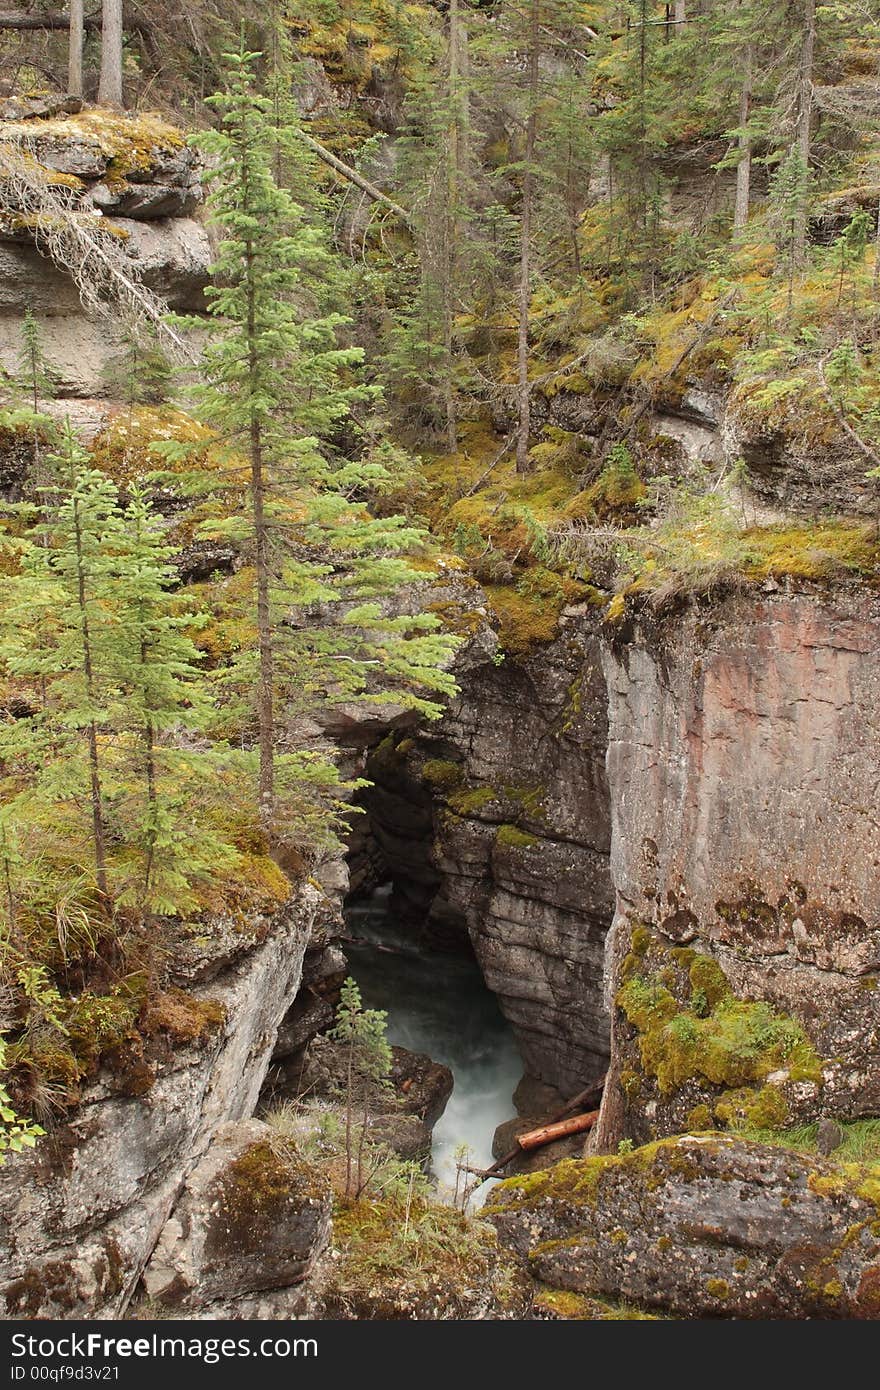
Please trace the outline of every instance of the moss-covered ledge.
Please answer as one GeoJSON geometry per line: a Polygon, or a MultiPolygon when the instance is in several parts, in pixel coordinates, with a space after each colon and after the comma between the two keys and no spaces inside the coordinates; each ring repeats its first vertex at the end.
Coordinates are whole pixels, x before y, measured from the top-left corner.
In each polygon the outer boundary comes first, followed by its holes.
{"type": "Polygon", "coordinates": [[[569,1160],[543,1172],[505,1181],[496,1188],[484,1214],[497,1228],[500,1239],[527,1259],[533,1275],[552,1290],[688,1316],[876,1318],[880,1312],[880,1168],[877,1164],[837,1163],[808,1154],[721,1133],[669,1138],[617,1155],[569,1160]]]}
{"type": "Polygon", "coordinates": [[[638,921],[630,927],[629,949],[621,961],[616,998],[618,1077],[627,1133],[640,1142],[678,1132],[717,1129],[779,1130],[811,1108],[820,1106],[826,1065],[801,1023],[762,1000],[737,996],[718,961],[688,946],[676,946],[638,921]]]}

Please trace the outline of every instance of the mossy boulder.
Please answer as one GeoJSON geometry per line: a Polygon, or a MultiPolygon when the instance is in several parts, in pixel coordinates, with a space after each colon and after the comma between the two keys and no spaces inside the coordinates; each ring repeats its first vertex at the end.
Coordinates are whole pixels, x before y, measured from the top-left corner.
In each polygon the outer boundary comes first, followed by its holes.
{"type": "Polygon", "coordinates": [[[258,1120],[231,1123],[220,1130],[206,1155],[189,1176],[182,1195],[164,1228],[143,1280],[148,1296],[162,1306],[190,1308],[247,1295],[260,1290],[294,1285],[304,1279],[329,1239],[331,1212],[329,1181],[312,1165],[308,1164],[258,1120]]]}
{"type": "Polygon", "coordinates": [[[712,1134],[666,1139],[625,1154],[564,1161],[552,1169],[499,1184],[484,1211],[504,1243],[526,1259],[533,1274],[556,1293],[566,1316],[591,1316],[571,1296],[621,1301],[681,1316],[755,1318],[876,1318],[880,1312],[880,1167],[868,1164],[837,1164],[780,1147],[712,1134]]]}
{"type": "Polygon", "coordinates": [[[532,1288],[520,1258],[500,1244],[490,1224],[463,1216],[459,1211],[416,1198],[407,1210],[405,1199],[368,1195],[355,1202],[338,1202],[334,1217],[332,1261],[326,1261],[316,1279],[316,1301],[312,1315],[330,1319],[385,1320],[446,1320],[519,1319],[528,1313],[532,1288]]]}
{"type": "Polygon", "coordinates": [[[58,110],[52,115],[0,119],[0,138],[27,140],[36,162],[50,182],[64,181],[69,187],[82,190],[101,211],[135,219],[191,216],[202,201],[197,151],[187,145],[183,134],[155,113],[132,114],[93,106],[79,111],[58,110]]]}

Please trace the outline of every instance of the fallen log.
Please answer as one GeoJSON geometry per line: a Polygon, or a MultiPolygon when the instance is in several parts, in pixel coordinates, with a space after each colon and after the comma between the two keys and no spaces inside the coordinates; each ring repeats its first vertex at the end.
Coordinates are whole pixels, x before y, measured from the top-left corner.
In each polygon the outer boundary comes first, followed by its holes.
{"type": "Polygon", "coordinates": [[[384,205],[391,211],[407,226],[412,227],[412,218],[410,213],[386,194],[358,171],[346,164],[322,144],[304,131],[298,128],[294,131],[304,143],[323,161],[332,169],[357,187],[371,199],[384,205]]]}
{"type": "MultiPolygon", "coordinates": [[[[573,1110],[600,1099],[607,1079],[607,1073],[592,1083],[574,1097],[563,1107],[551,1115],[546,1123],[551,1124],[564,1119],[573,1110]]],[[[467,1170],[478,1173],[479,1181],[474,1185],[479,1186],[481,1182],[496,1176],[523,1152],[518,1145],[505,1154],[486,1170],[467,1170]]]]}
{"type": "MultiPolygon", "coordinates": [[[[23,31],[48,30],[68,30],[70,26],[70,16],[61,13],[41,14],[21,14],[2,12],[0,16],[0,29],[23,31]]],[[[101,19],[99,15],[84,16],[84,27],[88,30],[101,29],[101,19]]]]}
{"type": "Polygon", "coordinates": [[[589,1130],[595,1123],[599,1114],[598,1110],[593,1110],[559,1122],[546,1125],[517,1136],[517,1144],[522,1151],[530,1151],[541,1147],[561,1138],[589,1130]]]}

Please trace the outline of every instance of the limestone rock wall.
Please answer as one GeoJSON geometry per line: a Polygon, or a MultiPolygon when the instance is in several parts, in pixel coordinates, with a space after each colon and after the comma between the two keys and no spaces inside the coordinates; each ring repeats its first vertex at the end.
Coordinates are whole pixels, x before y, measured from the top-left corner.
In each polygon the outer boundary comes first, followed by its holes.
{"type": "MultiPolygon", "coordinates": [[[[97,110],[79,111],[75,102],[58,109],[44,103],[14,101],[0,107],[0,142],[13,141],[49,179],[59,180],[55,189],[83,219],[106,224],[115,245],[123,248],[137,277],[176,310],[197,312],[205,308],[203,292],[208,281],[211,250],[207,232],[198,215],[204,199],[198,157],[177,132],[157,118],[97,110]]],[[[121,329],[111,318],[95,319],[84,312],[72,280],[40,252],[22,219],[8,208],[0,222],[0,366],[14,373],[21,348],[20,326],[23,313],[29,307],[37,320],[43,351],[57,374],[57,395],[73,400],[108,396],[107,368],[126,345],[121,329]]]]}
{"type": "Polygon", "coordinates": [[[603,944],[614,905],[608,868],[608,794],[605,776],[606,702],[596,626],[578,614],[564,627],[558,639],[527,661],[494,663],[490,654],[460,674],[461,692],[439,724],[386,741],[366,767],[377,786],[365,799],[385,866],[395,881],[395,905],[449,945],[457,931],[466,930],[485,978],[515,1030],[527,1071],[569,1093],[603,1072],[607,1053],[607,1022],[602,995],[603,944]]]}
{"type": "Polygon", "coordinates": [[[215,941],[189,962],[194,995],[224,1006],[222,1026],[202,1043],[175,1051],[144,1095],[119,1096],[109,1079],[96,1085],[68,1119],[34,1150],[0,1167],[0,1199],[5,1235],[0,1251],[0,1297],[5,1317],[116,1317],[124,1310],[190,1170],[201,1160],[222,1124],[252,1115],[272,1054],[278,1027],[299,987],[303,956],[314,924],[326,907],[322,893],[307,885],[243,947],[228,946],[219,926],[215,941]]]}
{"type": "MultiPolygon", "coordinates": [[[[609,698],[608,778],[611,790],[611,870],[616,892],[616,914],[606,964],[610,1005],[623,983],[634,924],[646,923],[669,948],[691,948],[716,960],[739,997],[765,1001],[800,1024],[824,1063],[819,1085],[805,1086],[792,1117],[811,1118],[827,1110],[841,1119],[880,1113],[880,979],[880,785],[876,776],[880,751],[880,602],[870,591],[843,586],[833,594],[744,594],[708,608],[694,607],[659,626],[647,616],[604,652],[609,698]]],[[[636,1040],[617,1009],[614,1030],[614,1075],[642,1068],[636,1040]]],[[[599,1141],[612,1146],[629,1128],[619,1086],[611,1086],[606,1100],[599,1141]]],[[[669,1132],[670,1114],[662,1102],[656,1133],[669,1132]]]]}

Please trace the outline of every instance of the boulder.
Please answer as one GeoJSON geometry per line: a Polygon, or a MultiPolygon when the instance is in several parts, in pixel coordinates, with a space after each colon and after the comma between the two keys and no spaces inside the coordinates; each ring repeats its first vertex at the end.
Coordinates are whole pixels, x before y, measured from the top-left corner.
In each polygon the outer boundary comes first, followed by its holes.
{"type": "Polygon", "coordinates": [[[326,1176],[300,1159],[257,1119],[225,1125],[218,1131],[207,1153],[192,1171],[142,1276],[148,1298],[167,1306],[190,1308],[300,1283],[328,1243],[331,1223],[331,1194],[326,1176]]]}
{"type": "Polygon", "coordinates": [[[114,223],[126,236],[125,247],[144,283],[167,301],[172,308],[189,311],[204,310],[203,291],[209,280],[209,269],[212,258],[208,234],[202,225],[190,218],[165,217],[152,222],[144,222],[126,218],[113,218],[114,223]]]}
{"type": "MultiPolygon", "coordinates": [[[[428,1057],[396,1046],[392,1050],[392,1064],[388,1087],[367,1081],[357,1082],[354,1101],[359,1129],[366,1114],[368,1144],[390,1148],[404,1160],[426,1161],[430,1153],[432,1130],[445,1108],[454,1085],[451,1070],[428,1057]]],[[[345,1045],[325,1036],[316,1036],[302,1058],[297,1051],[272,1074],[270,1104],[288,1095],[315,1100],[339,1101],[345,1090],[347,1053],[345,1045]]]]}
{"type": "Polygon", "coordinates": [[[532,1274],[554,1289],[627,1301],[687,1317],[876,1319],[880,1314],[880,1169],[839,1163],[782,1148],[718,1135],[700,1135],[664,1140],[633,1152],[609,1157],[568,1160],[550,1170],[497,1185],[483,1214],[494,1224],[502,1242],[527,1258],[532,1274]]]}
{"type": "Polygon", "coordinates": [[[101,182],[92,187],[90,191],[91,200],[105,215],[142,220],[153,220],[166,217],[191,217],[205,200],[201,185],[197,182],[183,185],[159,182],[131,182],[120,187],[101,182]]]}

